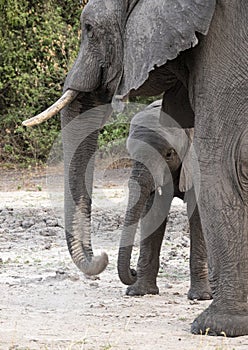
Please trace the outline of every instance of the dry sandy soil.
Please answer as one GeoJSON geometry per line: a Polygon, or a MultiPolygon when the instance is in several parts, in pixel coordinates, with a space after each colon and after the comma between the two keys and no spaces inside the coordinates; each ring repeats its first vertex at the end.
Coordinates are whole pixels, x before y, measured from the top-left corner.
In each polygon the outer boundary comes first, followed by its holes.
{"type": "MultiPolygon", "coordinates": [[[[231,339],[222,337],[194,336],[190,333],[190,323],[210,302],[190,302],[187,298],[187,291],[189,287],[189,239],[187,218],[184,204],[178,200],[174,200],[161,254],[161,266],[158,278],[160,296],[129,297],[125,296],[125,286],[119,281],[116,268],[118,245],[126,202],[128,170],[104,172],[99,172],[95,184],[93,218],[94,249],[97,253],[103,250],[108,253],[110,262],[105,272],[96,280],[87,279],[73,264],[68,253],[63,233],[61,174],[55,171],[49,173],[47,185],[44,171],[2,172],[0,179],[0,279],[1,289],[0,312],[0,349],[23,349],[70,349],[105,350],[109,349],[140,350],[162,349],[171,350],[179,349],[186,350],[248,350],[248,336],[231,339]]],[[[135,266],[138,254],[138,240],[134,249],[133,262],[135,266]]]]}

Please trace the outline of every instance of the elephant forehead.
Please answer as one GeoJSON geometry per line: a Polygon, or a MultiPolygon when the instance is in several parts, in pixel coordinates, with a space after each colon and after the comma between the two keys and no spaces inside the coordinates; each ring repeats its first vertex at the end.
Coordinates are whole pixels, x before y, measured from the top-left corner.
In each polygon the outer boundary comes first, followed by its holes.
{"type": "Polygon", "coordinates": [[[155,131],[145,128],[141,127],[138,127],[134,128],[127,141],[132,140],[132,143],[133,147],[132,151],[134,151],[134,149],[138,150],[140,146],[141,149],[143,147],[139,145],[141,145],[146,144],[151,146],[159,151],[166,148],[168,149],[172,147],[173,147],[166,138],[162,137],[159,133],[156,133],[155,131]],[[142,141],[142,143],[139,142],[142,141]]]}
{"type": "Polygon", "coordinates": [[[183,129],[176,129],[172,128],[166,130],[164,129],[156,131],[139,126],[134,127],[127,140],[127,148],[130,155],[132,156],[136,154],[144,154],[144,156],[150,157],[151,149],[155,150],[161,153],[172,148],[176,151],[180,159],[183,159],[186,152],[190,144],[190,141],[187,135],[183,129]]]}
{"type": "Polygon", "coordinates": [[[107,20],[110,24],[118,21],[119,23],[124,20],[125,16],[125,12],[124,14],[125,8],[123,3],[124,2],[119,0],[115,1],[109,0],[90,0],[84,8],[82,12],[81,19],[82,22],[86,21],[87,19],[91,19],[95,21],[100,24],[102,22],[107,20]]]}
{"type": "Polygon", "coordinates": [[[93,15],[93,14],[97,16],[98,15],[99,17],[103,15],[104,14],[100,12],[103,10],[106,12],[106,11],[113,12],[116,10],[116,3],[112,1],[108,0],[90,0],[86,5],[84,8],[83,13],[85,14],[89,14],[89,13],[93,15]]]}

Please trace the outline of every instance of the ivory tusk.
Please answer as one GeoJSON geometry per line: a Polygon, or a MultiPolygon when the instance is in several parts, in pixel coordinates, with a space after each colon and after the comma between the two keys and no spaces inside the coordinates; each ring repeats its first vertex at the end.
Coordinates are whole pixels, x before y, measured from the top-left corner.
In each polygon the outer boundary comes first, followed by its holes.
{"type": "Polygon", "coordinates": [[[44,111],[36,116],[33,117],[22,122],[22,125],[27,126],[32,126],[37,125],[49,119],[59,112],[67,105],[76,98],[79,93],[80,92],[78,92],[74,90],[67,90],[54,104],[44,111]]]}
{"type": "Polygon", "coordinates": [[[125,102],[129,101],[128,100],[129,94],[125,95],[114,95],[114,99],[118,101],[125,102]]]}
{"type": "Polygon", "coordinates": [[[113,97],[117,100],[121,100],[122,101],[124,97],[124,95],[116,95],[113,97]]]}

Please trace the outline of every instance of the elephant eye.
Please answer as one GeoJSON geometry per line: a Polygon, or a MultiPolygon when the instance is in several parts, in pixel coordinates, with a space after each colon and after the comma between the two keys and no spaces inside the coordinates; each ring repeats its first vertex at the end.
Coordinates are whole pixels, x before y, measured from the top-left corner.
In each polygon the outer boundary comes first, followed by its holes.
{"type": "Polygon", "coordinates": [[[87,23],[85,25],[85,29],[87,33],[88,37],[92,38],[93,36],[93,26],[91,24],[87,23]]]}

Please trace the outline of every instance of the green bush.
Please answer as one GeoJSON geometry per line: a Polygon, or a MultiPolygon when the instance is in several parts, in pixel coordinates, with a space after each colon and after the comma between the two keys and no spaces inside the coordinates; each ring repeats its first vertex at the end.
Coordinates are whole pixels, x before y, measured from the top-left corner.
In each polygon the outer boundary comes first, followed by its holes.
{"type": "Polygon", "coordinates": [[[98,145],[102,155],[104,152],[108,157],[110,154],[111,158],[119,152],[119,156],[120,155],[125,153],[126,145],[126,140],[128,136],[129,132],[130,122],[133,116],[137,113],[145,108],[145,106],[159,98],[160,97],[151,97],[147,98],[137,97],[130,101],[130,103],[127,103],[123,112],[124,113],[114,113],[100,132],[98,140],[98,145]]]}
{"type": "Polygon", "coordinates": [[[45,160],[50,148],[60,129],[59,117],[32,129],[21,127],[22,120],[29,118],[45,109],[50,105],[60,96],[63,83],[68,70],[78,52],[80,33],[80,25],[79,21],[82,8],[79,1],[45,0],[41,1],[19,0],[0,0],[0,122],[0,160],[4,161],[38,163],[45,160]]]}

